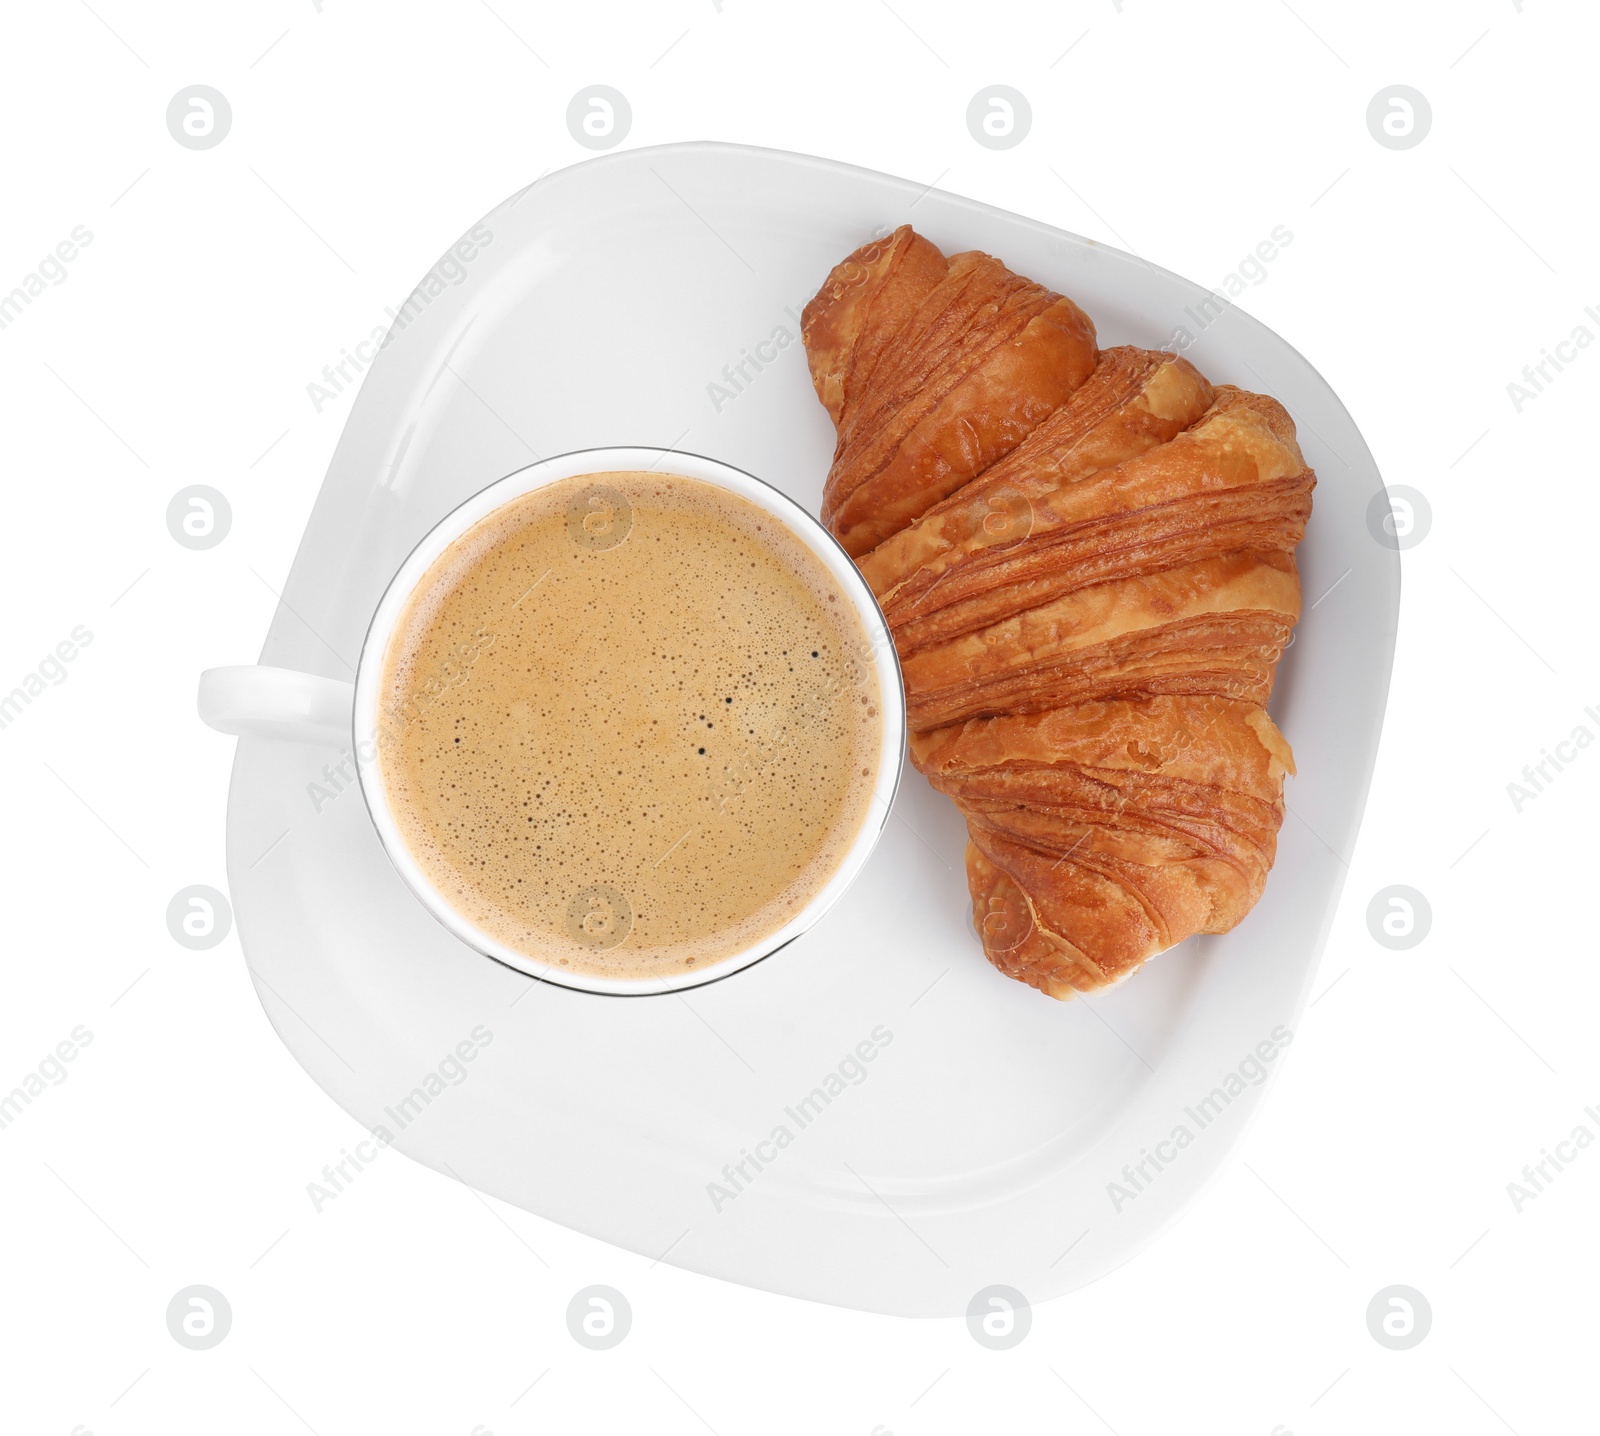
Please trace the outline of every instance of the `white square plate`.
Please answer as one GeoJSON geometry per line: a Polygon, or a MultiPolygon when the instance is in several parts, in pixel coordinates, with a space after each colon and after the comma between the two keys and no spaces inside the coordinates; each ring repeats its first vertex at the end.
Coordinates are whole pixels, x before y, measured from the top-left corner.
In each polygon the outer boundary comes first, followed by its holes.
{"type": "Polygon", "coordinates": [[[1259,906],[1233,934],[1187,941],[1113,991],[1059,1005],[991,970],[970,927],[961,821],[951,805],[909,772],[882,844],[849,894],[810,934],[774,959],[690,995],[618,1000],[541,986],[469,950],[426,915],[386,860],[355,788],[315,798],[335,753],[241,739],[229,803],[229,871],[242,942],[266,1010],[291,1051],[338,1103],[413,1157],[533,1212],[649,1256],[754,1286],[878,1312],[956,1314],[981,1287],[1005,1283],[1036,1302],[1088,1282],[1124,1261],[1181,1211],[1236,1141],[1292,1036],[1333,913],[1372,773],[1390,671],[1399,596],[1399,553],[1367,527],[1383,483],[1351,418],[1316,371],[1278,336],[1231,306],[1201,327],[1207,291],[1122,252],[977,203],[822,159],[700,143],[612,154],[541,179],[469,230],[471,257],[432,270],[365,377],[260,659],[347,680],[383,587],[421,534],[467,496],[535,458],[597,445],[669,445],[719,458],[771,481],[816,511],[834,437],[807,375],[797,315],[833,264],[873,234],[908,220],[947,252],[979,247],[1080,302],[1107,344],[1163,345],[1188,330],[1187,354],[1211,379],[1274,393],[1292,412],[1320,485],[1300,561],[1308,608],[1281,669],[1273,710],[1298,759],[1276,866],[1259,906]],[[461,1081],[428,1077],[467,1038],[478,1052],[461,1081]]]}

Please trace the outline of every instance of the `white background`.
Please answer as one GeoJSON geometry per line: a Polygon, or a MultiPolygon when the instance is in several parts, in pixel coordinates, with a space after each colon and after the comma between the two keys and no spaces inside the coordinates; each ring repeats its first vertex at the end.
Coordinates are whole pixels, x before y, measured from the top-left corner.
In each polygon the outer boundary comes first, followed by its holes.
{"type": "Polygon", "coordinates": [[[6,917],[0,1087],[6,1091],[81,1023],[94,1041],[0,1136],[0,1429],[41,1433],[633,1431],[963,1433],[981,1430],[1532,1433],[1592,1429],[1599,1143],[1516,1210],[1506,1185],[1581,1122],[1600,1137],[1594,939],[1580,916],[1593,883],[1597,749],[1590,748],[1517,813],[1506,786],[1596,710],[1593,405],[1600,350],[1588,349],[1519,414],[1506,387],[1600,305],[1593,182],[1595,17],[1573,0],[1436,4],[1147,0],[972,5],[919,0],[662,0],[625,6],[281,0],[246,7],[95,2],[7,8],[0,104],[6,143],[0,294],[81,224],[94,238],[0,335],[7,543],[0,573],[0,691],[20,682],[78,624],[94,640],[0,736],[6,917]],[[1427,494],[1432,528],[1405,556],[1404,610],[1383,756],[1316,993],[1262,1116],[1218,1181],[1161,1240],[1108,1280],[1036,1310],[1030,1336],[1006,1353],[980,1348],[959,1319],[912,1322],[808,1305],[651,1264],[503,1206],[390,1153],[318,1215],[305,1187],[361,1133],[294,1063],[263,1017],[236,943],[192,953],[168,936],[164,910],[180,887],[224,884],[222,830],[231,745],[194,718],[195,674],[255,656],[352,395],[315,410],[306,390],[479,215],[542,173],[586,158],[564,124],[568,99],[590,83],[614,85],[632,102],[631,146],[710,137],[817,153],[942,186],[1120,246],[1215,285],[1280,224],[1294,239],[1238,301],[1302,349],[1352,409],[1388,479],[1427,494]],[[627,1294],[635,1325],[615,1350],[585,1351],[566,1332],[567,1299],[595,1282],[627,1294]],[[193,482],[219,487],[234,509],[225,543],[192,553],[167,535],[167,500],[193,482]],[[964,127],[968,100],[994,82],[1029,96],[1033,131],[1013,150],[980,148],[964,127]],[[214,1350],[186,1351],[166,1331],[167,1301],[192,1282],[226,1293],[234,1325],[214,1350]],[[214,150],[180,148],[163,120],[169,98],[197,82],[229,97],[233,129],[214,150]],[[1423,1291],[1434,1317],[1422,1344],[1394,1353],[1368,1335],[1367,1301],[1394,1282],[1423,1291]],[[1432,930],[1409,952],[1383,949],[1367,930],[1368,899],[1396,882],[1427,894],[1432,930]],[[1367,102],[1395,82],[1427,95],[1434,125],[1420,146],[1394,152],[1368,134],[1367,102]]]}

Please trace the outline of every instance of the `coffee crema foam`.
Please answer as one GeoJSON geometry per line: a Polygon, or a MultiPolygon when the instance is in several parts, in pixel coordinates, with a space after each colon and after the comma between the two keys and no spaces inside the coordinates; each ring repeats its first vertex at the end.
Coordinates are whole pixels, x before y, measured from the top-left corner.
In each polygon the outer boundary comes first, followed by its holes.
{"type": "Polygon", "coordinates": [[[405,607],[384,656],[380,777],[406,848],[457,912],[508,947],[555,968],[612,978],[660,977],[711,965],[757,943],[796,916],[836,872],[867,819],[881,744],[880,692],[867,635],[850,600],[817,556],[779,521],[738,495],[680,475],[622,471],[569,478],[512,501],[479,522],[435,561],[405,607]]]}

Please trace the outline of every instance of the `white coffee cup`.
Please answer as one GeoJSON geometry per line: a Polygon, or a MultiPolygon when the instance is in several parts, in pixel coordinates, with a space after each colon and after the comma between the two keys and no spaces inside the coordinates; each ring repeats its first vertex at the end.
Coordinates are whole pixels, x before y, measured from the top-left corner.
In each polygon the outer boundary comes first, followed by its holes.
{"type": "Polygon", "coordinates": [[[355,753],[365,805],[389,859],[431,915],[470,947],[532,977],[574,989],[612,995],[647,995],[685,990],[730,977],[786,946],[822,918],[864,867],[888,818],[904,761],[907,728],[904,695],[897,655],[884,617],[871,590],[847,554],[820,523],[793,500],[757,478],[716,460],[677,451],[643,447],[618,447],[577,451],[538,462],[490,485],[445,516],[411,552],[385,590],[364,639],[354,684],[294,670],[263,666],[217,667],[201,674],[198,707],[202,720],[222,733],[346,749],[355,753]],[[833,875],[794,918],[746,949],[709,965],[658,978],[607,978],[542,963],[486,933],[449,903],[408,850],[389,804],[376,755],[383,661],[395,628],[411,596],[432,565],[457,538],[503,505],[546,485],[580,475],[640,470],[679,474],[734,493],[771,515],[818,557],[852,603],[864,629],[881,696],[877,764],[867,818],[833,875]]]}

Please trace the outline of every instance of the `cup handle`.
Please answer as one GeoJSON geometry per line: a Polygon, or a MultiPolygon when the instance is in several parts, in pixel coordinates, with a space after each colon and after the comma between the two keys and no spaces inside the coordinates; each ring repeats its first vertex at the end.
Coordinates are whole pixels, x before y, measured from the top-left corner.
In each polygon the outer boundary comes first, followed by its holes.
{"type": "Polygon", "coordinates": [[[348,682],[277,667],[250,665],[208,669],[199,676],[198,714],[207,725],[223,733],[326,746],[343,746],[351,741],[355,685],[348,682]]]}

